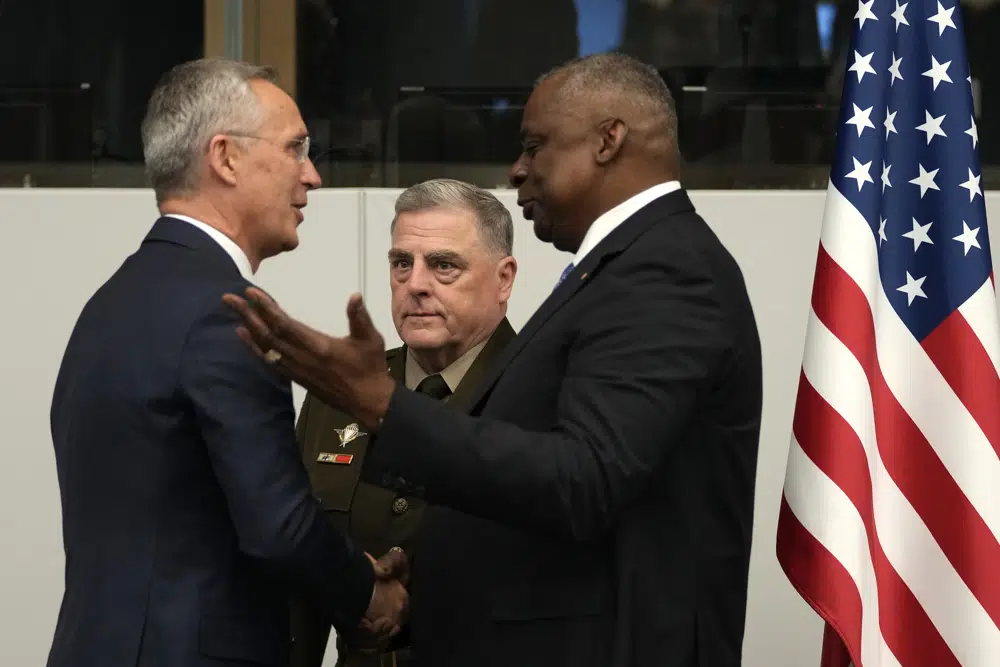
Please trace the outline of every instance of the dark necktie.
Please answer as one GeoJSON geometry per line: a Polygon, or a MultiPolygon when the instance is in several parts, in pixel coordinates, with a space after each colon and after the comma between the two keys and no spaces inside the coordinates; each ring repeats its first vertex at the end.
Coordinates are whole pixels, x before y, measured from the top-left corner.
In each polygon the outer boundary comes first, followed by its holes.
{"type": "Polygon", "coordinates": [[[425,377],[417,386],[415,391],[429,396],[437,400],[442,400],[450,396],[451,391],[447,384],[440,374],[436,374],[425,377]]]}

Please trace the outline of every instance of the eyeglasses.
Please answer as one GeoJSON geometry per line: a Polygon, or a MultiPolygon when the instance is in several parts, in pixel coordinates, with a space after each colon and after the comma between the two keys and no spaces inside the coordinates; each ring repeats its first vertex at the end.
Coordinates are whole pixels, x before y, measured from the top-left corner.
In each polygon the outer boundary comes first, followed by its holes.
{"type": "Polygon", "coordinates": [[[311,142],[308,135],[302,138],[296,139],[284,145],[282,145],[270,139],[256,135],[241,133],[225,133],[230,136],[255,139],[267,142],[285,150],[291,150],[295,156],[299,164],[303,163],[308,159],[311,142]]]}

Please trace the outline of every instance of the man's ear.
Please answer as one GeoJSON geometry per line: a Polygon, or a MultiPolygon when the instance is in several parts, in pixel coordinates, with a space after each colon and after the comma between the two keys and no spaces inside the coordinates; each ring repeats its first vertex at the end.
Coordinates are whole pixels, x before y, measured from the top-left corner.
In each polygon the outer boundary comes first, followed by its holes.
{"type": "Polygon", "coordinates": [[[210,140],[207,153],[208,168],[221,180],[230,185],[236,185],[235,171],[239,158],[238,148],[232,139],[224,135],[216,135],[210,140]]]}
{"type": "Polygon", "coordinates": [[[500,303],[505,303],[510,299],[517,270],[517,263],[513,256],[508,256],[501,260],[497,267],[500,290],[499,291],[500,303]]]}
{"type": "Polygon", "coordinates": [[[628,132],[628,127],[621,119],[613,118],[604,121],[598,126],[598,130],[600,139],[600,143],[596,158],[597,163],[602,166],[608,164],[616,158],[622,148],[628,132]]]}

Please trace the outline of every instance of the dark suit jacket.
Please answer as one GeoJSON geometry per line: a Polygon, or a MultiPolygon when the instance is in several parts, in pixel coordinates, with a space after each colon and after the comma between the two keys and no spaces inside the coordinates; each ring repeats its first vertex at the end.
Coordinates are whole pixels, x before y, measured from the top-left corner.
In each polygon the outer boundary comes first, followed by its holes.
{"type": "Polygon", "coordinates": [[[369,456],[374,466],[426,486],[426,500],[440,506],[427,509],[417,547],[421,559],[412,581],[412,647],[420,665],[449,666],[737,667],[741,660],[762,394],[761,350],[754,317],[739,266],[694,209],[685,191],[664,195],[636,213],[607,236],[554,291],[508,347],[468,417],[415,393],[397,388],[369,456]]]}
{"type": "MultiPolygon", "coordinates": [[[[414,565],[416,561],[413,549],[426,505],[418,491],[394,480],[387,487],[372,483],[362,476],[366,454],[373,439],[362,431],[344,444],[338,432],[355,421],[345,413],[328,406],[309,394],[304,401],[296,426],[301,453],[315,493],[333,525],[346,534],[368,553],[378,557],[394,546],[402,547],[414,565]],[[352,456],[349,463],[339,463],[332,455],[352,456]]],[[[450,408],[468,413],[483,381],[516,332],[505,318],[489,338],[454,391],[446,400],[450,408]]],[[[290,667],[320,667],[329,638],[329,626],[296,600],[292,606],[292,630],[295,641],[290,667]]],[[[408,658],[409,633],[404,630],[393,644],[395,656],[353,656],[347,661],[342,643],[338,644],[339,664],[356,665],[404,664],[408,658]]],[[[390,374],[397,383],[405,386],[406,345],[386,352],[390,374]]]]}
{"type": "Polygon", "coordinates": [[[283,665],[289,657],[288,583],[297,584],[323,616],[346,631],[356,626],[369,604],[374,575],[365,555],[331,527],[311,493],[294,438],[294,409],[289,383],[260,361],[235,334],[238,318],[220,299],[225,292],[243,293],[247,285],[231,258],[204,231],[177,219],[159,219],[140,247],[86,304],[72,333],[57,379],[51,410],[51,425],[61,494],[66,561],[65,588],[48,667],[167,667],[248,664],[283,665]]]}

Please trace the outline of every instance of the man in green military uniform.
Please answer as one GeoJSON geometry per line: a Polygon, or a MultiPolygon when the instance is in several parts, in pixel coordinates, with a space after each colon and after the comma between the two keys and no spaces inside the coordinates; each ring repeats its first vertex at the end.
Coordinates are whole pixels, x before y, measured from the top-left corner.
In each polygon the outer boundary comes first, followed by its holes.
{"type": "MultiPolygon", "coordinates": [[[[386,352],[389,370],[395,380],[413,390],[432,395],[459,410],[468,410],[483,376],[515,333],[505,317],[518,265],[512,256],[513,224],[509,211],[489,192],[460,181],[437,179],[414,185],[398,197],[391,226],[392,246],[388,254],[394,327],[405,345],[386,352]]],[[[425,504],[418,489],[408,487],[405,480],[369,480],[362,475],[369,438],[350,416],[330,408],[309,394],[303,405],[297,427],[300,448],[314,492],[333,523],[375,558],[400,547],[418,568],[420,555],[412,552],[425,504]]],[[[297,600],[292,603],[292,628],[295,639],[291,667],[321,667],[330,629],[297,600]]],[[[388,650],[380,652],[348,646],[337,638],[338,664],[344,667],[405,667],[409,662],[405,629],[388,650]]]]}

